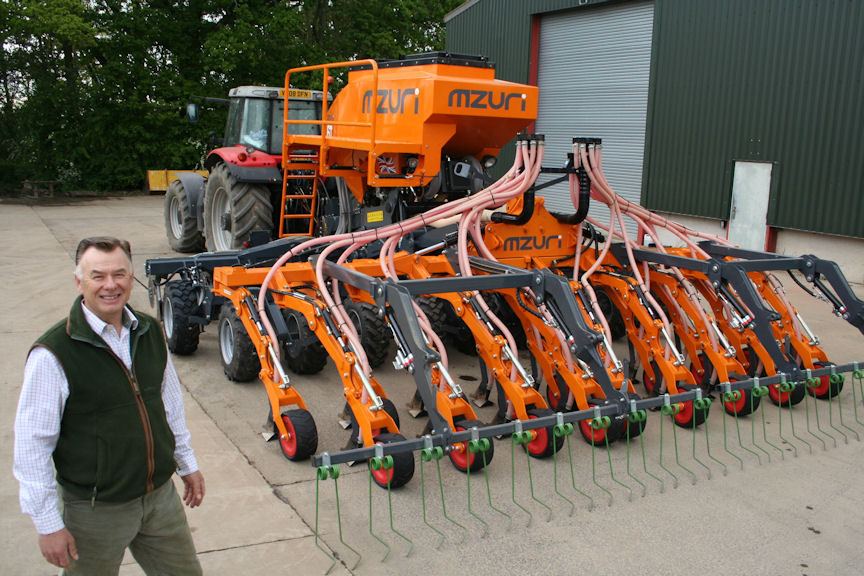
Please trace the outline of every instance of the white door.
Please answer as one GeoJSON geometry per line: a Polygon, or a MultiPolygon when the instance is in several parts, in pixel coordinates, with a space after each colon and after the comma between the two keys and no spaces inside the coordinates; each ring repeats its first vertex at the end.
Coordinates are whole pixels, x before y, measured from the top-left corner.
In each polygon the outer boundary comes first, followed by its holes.
{"type": "Polygon", "coordinates": [[[728,229],[728,239],[742,248],[762,251],[766,249],[767,227],[767,213],[769,201],[773,164],[766,162],[750,162],[736,161],[733,176],[732,196],[728,229]]]}

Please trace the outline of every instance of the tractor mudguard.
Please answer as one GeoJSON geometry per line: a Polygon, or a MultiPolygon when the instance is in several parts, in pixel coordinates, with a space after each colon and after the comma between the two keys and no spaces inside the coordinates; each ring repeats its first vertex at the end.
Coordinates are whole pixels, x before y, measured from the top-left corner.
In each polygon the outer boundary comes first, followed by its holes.
{"type": "Polygon", "coordinates": [[[206,178],[195,172],[180,172],[177,176],[183,186],[188,200],[191,214],[195,215],[197,228],[198,230],[203,232],[204,227],[203,212],[203,200],[206,184],[206,178]]]}
{"type": "Polygon", "coordinates": [[[274,166],[263,167],[247,166],[241,166],[226,162],[225,164],[231,174],[240,182],[259,184],[281,184],[282,180],[281,168],[274,166]]]}

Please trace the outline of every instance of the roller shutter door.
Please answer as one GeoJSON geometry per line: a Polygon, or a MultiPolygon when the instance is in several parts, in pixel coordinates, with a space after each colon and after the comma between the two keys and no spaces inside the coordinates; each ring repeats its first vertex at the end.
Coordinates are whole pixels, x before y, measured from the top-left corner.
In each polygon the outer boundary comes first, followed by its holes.
{"type": "MultiPolygon", "coordinates": [[[[603,139],[603,170],[612,187],[627,200],[638,203],[640,199],[651,54],[653,17],[653,2],[631,2],[600,8],[578,9],[543,16],[541,20],[538,72],[540,95],[536,132],[546,136],[547,147],[544,166],[562,165],[574,137],[599,137],[603,139]]],[[[542,190],[550,211],[574,212],[566,183],[542,190]]],[[[608,210],[593,201],[590,216],[607,223],[608,210]]],[[[635,233],[635,225],[628,224],[628,231],[635,233]]]]}

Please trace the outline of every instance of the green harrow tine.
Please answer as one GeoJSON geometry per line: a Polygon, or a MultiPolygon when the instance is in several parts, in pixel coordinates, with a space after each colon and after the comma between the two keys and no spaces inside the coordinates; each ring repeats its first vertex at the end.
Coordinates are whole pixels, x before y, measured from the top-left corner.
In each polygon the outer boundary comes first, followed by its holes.
{"type": "MultiPolygon", "coordinates": [[[[466,468],[467,500],[469,514],[477,519],[485,527],[480,537],[485,538],[488,533],[489,527],[488,523],[475,513],[472,508],[471,491],[471,473],[470,458],[467,458],[468,464],[466,468]]],[[[471,440],[467,443],[468,447],[469,453],[475,453],[480,450],[479,441],[477,440],[471,440]]],[[[483,439],[486,441],[488,450],[488,439],[483,439]]]]}
{"type": "MultiPolygon", "coordinates": [[[[632,488],[628,485],[622,482],[615,478],[614,473],[610,449],[609,445],[608,434],[604,437],[605,443],[606,452],[610,470],[610,476],[612,481],[628,490],[628,501],[632,502],[632,488]]],[[[628,427],[627,427],[629,432],[629,425],[628,427]]]]}
{"type": "MultiPolygon", "coordinates": [[[[489,471],[486,467],[486,450],[488,450],[488,444],[486,449],[480,451],[480,455],[483,457],[483,475],[486,479],[486,498],[489,502],[489,507],[503,516],[507,519],[507,527],[513,526],[513,517],[502,510],[498,509],[492,502],[492,490],[489,486],[489,471]]],[[[492,440],[486,439],[488,443],[492,440]]]]}
{"type": "MultiPolygon", "coordinates": [[[[508,520],[508,528],[512,526],[512,517],[502,510],[493,505],[491,495],[487,465],[486,454],[486,449],[480,451],[483,461],[483,465],[487,496],[488,503],[491,509],[506,517],[508,520]]],[[[488,438],[486,442],[492,442],[488,438]]]]}
{"type": "MultiPolygon", "coordinates": [[[[710,467],[708,466],[697,457],[696,450],[696,439],[697,435],[696,426],[696,416],[697,410],[707,412],[710,406],[711,402],[708,398],[703,399],[700,395],[697,399],[693,401],[693,407],[692,430],[693,434],[692,455],[694,461],[707,470],[707,477],[710,481],[712,477],[712,472],[710,467]]],[[[707,413],[704,426],[707,430],[707,413]]]]}
{"type": "MultiPolygon", "coordinates": [[[[830,438],[833,441],[835,449],[838,445],[837,440],[832,434],[821,428],[821,423],[819,415],[818,402],[814,396],[814,410],[816,417],[817,428],[821,433],[830,438]]],[[[829,418],[831,413],[830,408],[830,402],[829,405],[829,418]]],[[[807,394],[805,394],[806,399],[807,394]]],[[[818,382],[818,378],[816,381],[818,382]]]]}
{"type": "MultiPolygon", "coordinates": [[[[691,475],[691,484],[695,485],[696,481],[696,476],[694,472],[681,464],[679,456],[677,437],[677,426],[673,421],[672,425],[673,435],[673,441],[675,452],[675,456],[676,464],[691,475]]],[[[661,410],[662,413],[668,415],[673,416],[681,411],[681,404],[675,403],[677,404],[666,404],[661,410]]]]}
{"type": "MultiPolygon", "coordinates": [[[[848,444],[848,437],[844,432],[834,425],[832,405],[833,401],[833,394],[831,394],[831,386],[837,384],[843,383],[843,378],[842,374],[837,374],[832,366],[831,373],[829,379],[829,392],[828,396],[829,414],[829,423],[832,429],[833,429],[843,436],[845,444],[848,444]]],[[[839,403],[839,396],[838,398],[838,405],[839,403]]]]}
{"type": "Polygon", "coordinates": [[[627,456],[627,461],[626,466],[628,476],[638,483],[642,488],[642,497],[646,496],[647,486],[634,475],[631,473],[631,460],[630,455],[631,451],[630,440],[630,423],[639,423],[644,422],[647,418],[647,412],[644,410],[631,411],[627,416],[628,420],[628,424],[626,428],[627,456]]]}
{"type": "MultiPolygon", "coordinates": [[[[794,457],[798,456],[797,446],[786,438],[783,434],[783,419],[782,400],[778,405],[778,434],[780,439],[783,443],[792,447],[794,457]]],[[[789,413],[793,436],[795,436],[794,423],[794,413],[792,409],[791,393],[787,399],[788,407],[787,413],[789,413]]]]}
{"type": "MultiPolygon", "coordinates": [[[[744,468],[744,463],[742,459],[731,451],[728,447],[727,420],[729,416],[724,407],[723,414],[723,425],[724,447],[725,451],[734,458],[739,461],[740,466],[742,471],[744,468]]],[[[733,391],[729,390],[723,393],[723,401],[727,403],[730,402],[737,402],[740,398],[742,392],[738,390],[733,391]]],[[[736,424],[736,429],[738,425],[737,418],[737,413],[735,414],[736,424]]],[[[739,431],[739,443],[740,441],[740,429],[739,431]]]]}
{"type": "Polygon", "coordinates": [[[466,527],[448,516],[446,510],[446,499],[444,494],[440,463],[440,457],[434,460],[436,464],[439,488],[441,498],[443,515],[448,521],[462,529],[462,538],[459,543],[460,544],[464,542],[466,535],[468,531],[466,527]]]}
{"type": "MultiPolygon", "coordinates": [[[[790,415],[790,423],[793,437],[804,443],[808,448],[810,454],[812,455],[812,445],[803,438],[796,433],[795,426],[794,412],[791,409],[791,397],[790,399],[790,410],[788,411],[790,415]]],[[[793,444],[793,448],[795,448],[795,455],[797,458],[797,448],[793,444]]],[[[781,421],[781,431],[782,429],[782,419],[781,421]]]]}
{"type": "MultiPolygon", "coordinates": [[[[557,450],[553,452],[554,487],[556,494],[568,503],[570,504],[570,511],[568,516],[572,516],[575,511],[575,503],[559,491],[558,484],[558,452],[557,450]]],[[[553,428],[553,434],[554,438],[560,438],[565,436],[569,437],[569,435],[573,433],[574,428],[572,423],[568,423],[564,424],[556,424],[553,428]]]]}
{"type": "MultiPolygon", "coordinates": [[[[706,450],[709,459],[721,465],[722,467],[724,477],[728,474],[728,469],[726,464],[712,455],[710,449],[709,430],[707,425],[703,426],[705,432],[706,450]]],[[[702,401],[707,402],[706,409],[710,407],[711,401],[708,397],[702,401]]],[[[725,421],[724,423],[724,429],[725,427],[725,421]]],[[[709,476],[710,479],[710,473],[709,476]]]]}
{"type": "MultiPolygon", "coordinates": [[[[760,455],[756,452],[744,446],[741,436],[740,425],[739,418],[737,412],[734,415],[735,420],[738,439],[740,447],[746,451],[752,454],[757,458],[757,462],[761,465],[761,459],[760,455]]],[[[753,409],[752,406],[753,398],[751,394],[751,414],[753,409]]],[[[752,429],[752,422],[751,424],[751,431],[752,429]]]]}
{"type": "Polygon", "coordinates": [[[853,385],[852,384],[853,402],[853,406],[855,414],[855,420],[859,425],[864,426],[864,422],[859,419],[858,412],[858,402],[856,388],[855,384],[857,383],[862,395],[862,402],[864,402],[864,371],[857,368],[857,363],[855,363],[855,367],[852,373],[853,385]]]}
{"type": "Polygon", "coordinates": [[[573,489],[584,497],[589,500],[589,511],[593,511],[594,507],[594,502],[592,497],[584,492],[577,488],[575,482],[575,474],[573,464],[573,460],[570,440],[570,436],[568,434],[565,438],[567,445],[571,476],[571,482],[573,489]]]}
{"type": "MultiPolygon", "coordinates": [[[[595,443],[592,433],[591,442],[592,448],[591,452],[592,456],[592,475],[594,484],[609,496],[608,506],[611,507],[613,500],[613,493],[598,483],[597,479],[596,466],[595,443]]],[[[595,430],[604,428],[608,428],[611,423],[611,419],[607,416],[591,419],[590,425],[591,429],[595,430]]]]}
{"type": "MultiPolygon", "coordinates": [[[[766,455],[769,463],[771,462],[771,456],[769,452],[757,444],[756,439],[756,426],[752,419],[750,420],[751,428],[751,439],[754,447],[766,455]]],[[[751,414],[755,412],[755,410],[752,405],[754,402],[756,397],[764,394],[762,387],[758,385],[758,376],[754,380],[754,386],[752,390],[751,400],[751,414]]],[[[760,411],[763,428],[763,436],[765,436],[767,441],[767,435],[765,431],[765,422],[764,415],[765,411],[764,409],[760,411]]],[[[761,466],[761,458],[759,462],[761,466]]]]}
{"type": "MultiPolygon", "coordinates": [[[[678,488],[678,478],[673,472],[666,467],[663,461],[664,439],[663,441],[664,431],[664,422],[665,418],[660,418],[660,444],[659,459],[660,467],[670,475],[673,479],[673,488],[678,488]]],[[[667,407],[671,410],[670,404],[667,404],[662,407],[662,414],[666,415],[670,413],[666,411],[667,407]]],[[[673,429],[674,432],[674,423],[672,423],[673,429]]],[[[677,446],[676,448],[676,454],[677,452],[677,446]]]]}
{"type": "Polygon", "coordinates": [[[355,569],[362,558],[361,554],[344,540],[341,519],[340,499],[338,489],[338,484],[339,470],[338,466],[319,466],[316,472],[315,524],[315,546],[333,561],[325,573],[325,576],[331,572],[338,562],[337,558],[319,544],[319,486],[321,481],[325,481],[328,477],[334,480],[338,530],[340,542],[348,549],[358,556],[357,560],[350,570],[355,569]]]}
{"type": "Polygon", "coordinates": [[[439,550],[447,538],[443,532],[428,522],[427,516],[426,493],[425,488],[424,463],[434,459],[439,460],[443,455],[443,451],[440,446],[432,448],[425,448],[420,451],[420,466],[421,488],[421,495],[423,515],[423,520],[425,524],[440,536],[440,540],[434,549],[439,550]]]}
{"type": "MultiPolygon", "coordinates": [[[[769,440],[767,435],[766,416],[765,417],[766,410],[760,410],[763,434],[763,438],[766,444],[777,450],[781,454],[781,459],[785,459],[785,455],[782,449],[774,444],[769,440]]],[[[757,394],[757,389],[759,397],[763,397],[768,394],[768,386],[754,386],[753,391],[754,398],[757,394]]],[[[778,412],[778,419],[782,424],[782,412],[778,412]]],[[[782,410],[782,401],[778,405],[778,411],[782,410]]],[[[765,451],[768,456],[769,464],[771,461],[770,455],[765,451]]],[[[782,437],[782,427],[781,429],[781,439],[782,437]]],[[[794,383],[791,387],[794,388],[794,383]]]]}
{"type": "MultiPolygon", "coordinates": [[[[393,469],[393,459],[391,455],[381,457],[377,456],[369,459],[370,467],[370,533],[372,533],[372,520],[371,516],[372,510],[371,504],[372,500],[372,489],[371,485],[372,477],[371,471],[383,470],[387,471],[393,469]]],[[[392,492],[388,473],[387,492],[390,530],[409,544],[409,548],[405,556],[408,557],[414,549],[414,542],[396,529],[393,521],[392,498],[392,492]]],[[[389,555],[391,547],[387,546],[388,550],[381,562],[389,555]]],[[[373,533],[377,540],[381,540],[373,533]]]]}
{"type": "MultiPolygon", "coordinates": [[[[515,497],[515,487],[516,483],[515,476],[515,445],[523,443],[525,432],[514,432],[511,438],[511,495],[513,503],[525,512],[528,516],[528,520],[526,527],[530,526],[533,517],[532,513],[518,502],[515,497]]],[[[531,433],[527,433],[529,438],[531,433]]]]}
{"type": "MultiPolygon", "coordinates": [[[[647,467],[647,461],[645,451],[644,434],[640,434],[639,438],[640,440],[641,453],[642,455],[643,469],[646,474],[657,481],[660,485],[660,492],[663,493],[665,492],[665,484],[663,480],[649,471],[647,467]]],[[[661,424],[661,451],[662,449],[662,422],[661,424]]],[[[643,410],[639,411],[645,413],[647,419],[647,413],[643,410]]]]}
{"type": "MultiPolygon", "coordinates": [[[[843,420],[843,412],[842,407],[843,405],[842,396],[839,392],[837,396],[838,412],[841,426],[854,434],[855,434],[857,440],[860,442],[861,438],[857,430],[845,424],[843,420]]],[[[844,381],[845,377],[841,374],[831,374],[833,379],[835,375],[840,379],[835,383],[840,383],[844,381]]],[[[853,389],[854,391],[854,384],[853,389]]]]}
{"type": "MultiPolygon", "coordinates": [[[[381,458],[374,457],[369,460],[369,529],[370,534],[377,540],[384,545],[387,551],[381,560],[381,562],[385,561],[391,552],[391,549],[389,545],[377,535],[373,532],[373,520],[372,497],[372,485],[373,483],[372,470],[380,469],[382,465],[381,458]]],[[[388,493],[389,491],[389,481],[388,483],[388,493]]]]}
{"type": "MultiPolygon", "coordinates": [[[[547,522],[551,521],[552,513],[552,508],[543,502],[538,498],[535,495],[532,470],[531,465],[531,457],[527,450],[525,450],[526,459],[528,471],[530,491],[532,499],[539,504],[548,511],[547,519],[546,520],[547,522]]],[[[554,438],[552,441],[554,442],[554,438]]]]}
{"type": "MultiPolygon", "coordinates": [[[[810,423],[809,394],[805,394],[804,398],[805,410],[805,414],[807,422],[807,430],[809,434],[821,442],[823,450],[827,450],[827,446],[823,438],[814,433],[811,428],[810,423]]],[[[811,389],[816,387],[820,379],[816,378],[810,378],[807,382],[807,387],[811,389]]],[[[816,412],[817,428],[818,426],[818,408],[815,397],[813,398],[814,404],[814,411],[816,412]]]]}

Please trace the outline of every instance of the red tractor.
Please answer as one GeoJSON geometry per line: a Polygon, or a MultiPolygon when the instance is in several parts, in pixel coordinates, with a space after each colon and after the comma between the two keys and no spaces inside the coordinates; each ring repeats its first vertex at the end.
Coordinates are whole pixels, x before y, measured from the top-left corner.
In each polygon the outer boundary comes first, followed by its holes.
{"type": "MultiPolygon", "coordinates": [[[[243,247],[252,231],[259,230],[278,236],[274,231],[309,234],[309,222],[290,220],[280,226],[280,212],[310,214],[314,190],[318,184],[313,178],[293,178],[290,185],[295,189],[283,206],[282,147],[285,89],[276,87],[242,86],[229,91],[229,112],[222,146],[209,152],[203,166],[210,172],[208,178],[195,171],[179,171],[166,188],[164,208],[166,235],[173,250],[195,254],[205,248],[212,252],[234,250],[243,247]]],[[[291,90],[290,95],[289,119],[321,120],[323,95],[321,91],[291,90]]],[[[316,134],[320,127],[313,125],[300,124],[289,127],[289,132],[301,134],[316,134]]],[[[191,102],[187,108],[187,119],[193,123],[198,119],[199,105],[191,102]]]]}

